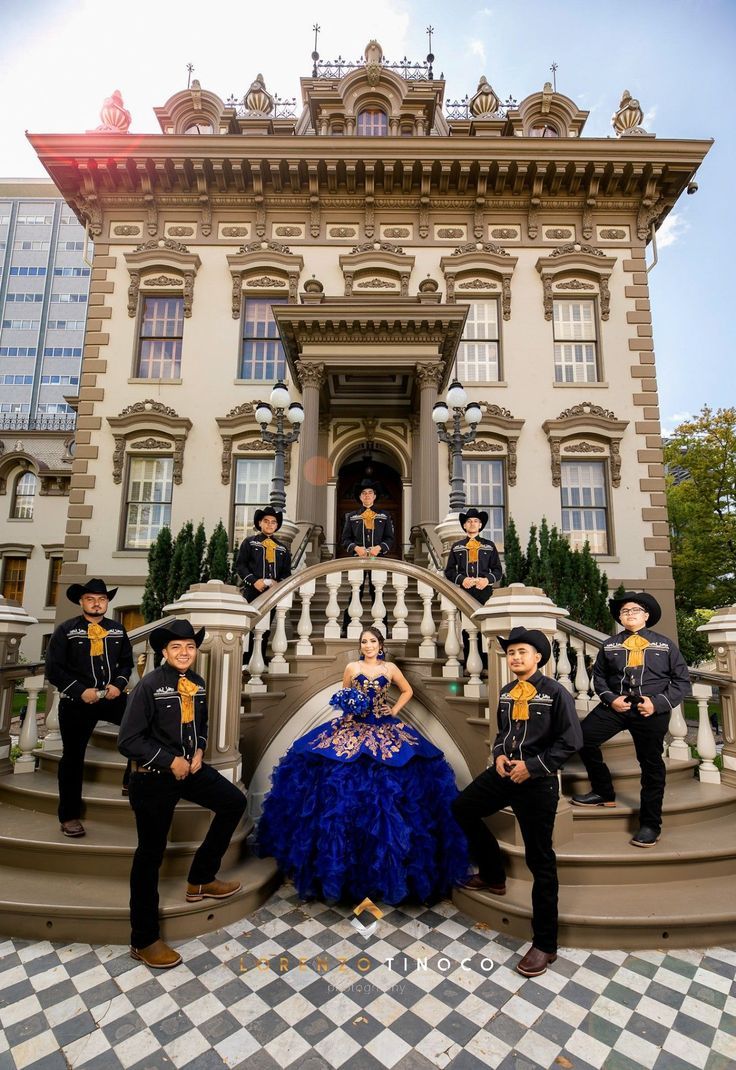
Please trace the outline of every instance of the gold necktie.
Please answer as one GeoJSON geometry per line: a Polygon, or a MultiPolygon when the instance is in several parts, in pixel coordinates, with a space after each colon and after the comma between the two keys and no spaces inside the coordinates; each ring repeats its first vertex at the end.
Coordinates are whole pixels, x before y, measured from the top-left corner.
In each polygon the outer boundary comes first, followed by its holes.
{"type": "Polygon", "coordinates": [[[359,516],[363,521],[366,530],[372,532],[374,529],[374,522],[377,515],[372,509],[367,509],[359,516]]]}
{"type": "Polygon", "coordinates": [[[468,553],[468,560],[470,564],[477,564],[478,560],[479,549],[481,548],[481,544],[476,538],[470,538],[466,544],[466,548],[468,553]]]}
{"type": "Polygon", "coordinates": [[[276,558],[276,551],[278,544],[273,540],[269,538],[265,538],[262,543],[265,551],[265,556],[267,564],[275,564],[276,558]]]}
{"type": "Polygon", "coordinates": [[[178,680],[177,690],[181,698],[181,720],[182,724],[192,723],[194,720],[194,696],[199,689],[199,685],[182,675],[178,680]]]}
{"type": "Polygon", "coordinates": [[[631,635],[623,641],[623,646],[628,650],[626,667],[639,667],[644,665],[643,652],[650,644],[647,640],[635,633],[631,635]]]}
{"type": "Polygon", "coordinates": [[[104,651],[103,641],[109,632],[97,624],[89,623],[88,625],[87,634],[90,641],[90,654],[93,656],[102,656],[104,651]]]}
{"type": "Polygon", "coordinates": [[[518,681],[516,685],[507,693],[513,700],[514,704],[512,712],[512,720],[529,720],[529,710],[528,703],[538,694],[533,685],[525,681],[518,681]]]}

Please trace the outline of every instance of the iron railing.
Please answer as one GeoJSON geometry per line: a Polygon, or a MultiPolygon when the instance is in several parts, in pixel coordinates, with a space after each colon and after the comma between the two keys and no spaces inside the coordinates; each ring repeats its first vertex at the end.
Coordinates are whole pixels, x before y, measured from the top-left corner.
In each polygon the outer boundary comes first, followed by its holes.
{"type": "Polygon", "coordinates": [[[61,414],[32,416],[19,414],[2,414],[0,418],[0,431],[74,431],[76,426],[76,414],[61,414]]]}
{"type": "MultiPolygon", "coordinates": [[[[314,63],[312,77],[319,79],[341,79],[352,71],[366,66],[366,61],[362,58],[355,61],[347,60],[338,55],[337,60],[319,60],[314,63]]],[[[428,62],[414,62],[405,57],[398,62],[382,61],[380,67],[391,71],[408,81],[433,81],[433,72],[432,65],[428,62]]]]}
{"type": "MultiPolygon", "coordinates": [[[[468,120],[476,118],[470,110],[470,102],[472,98],[467,95],[460,100],[449,101],[445,102],[445,115],[448,120],[468,120]]],[[[491,116],[483,116],[483,118],[507,118],[509,111],[514,110],[519,105],[515,98],[509,96],[505,102],[499,104],[497,111],[491,116]]]]}
{"type": "MultiPolygon", "coordinates": [[[[278,96],[273,96],[273,110],[267,114],[271,118],[279,119],[290,118],[296,118],[297,112],[297,103],[296,98],[281,98],[278,96]]],[[[246,106],[242,98],[239,99],[232,95],[226,101],[227,106],[234,109],[238,118],[247,118],[256,116],[260,116],[260,113],[251,112],[246,106]]]]}

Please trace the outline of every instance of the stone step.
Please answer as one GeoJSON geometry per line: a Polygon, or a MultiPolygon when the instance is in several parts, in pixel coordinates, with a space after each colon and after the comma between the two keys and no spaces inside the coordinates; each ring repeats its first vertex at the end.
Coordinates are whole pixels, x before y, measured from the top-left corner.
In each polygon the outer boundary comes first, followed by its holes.
{"type": "MultiPolygon", "coordinates": [[[[663,819],[666,826],[696,825],[701,821],[716,817],[726,822],[733,819],[736,814],[736,791],[725,786],[701,783],[697,777],[692,780],[672,778],[668,774],[663,807],[663,819]]],[[[608,828],[619,828],[622,832],[633,831],[639,826],[636,820],[639,809],[639,783],[631,780],[617,788],[616,807],[593,807],[572,805],[573,818],[576,826],[590,824],[591,829],[608,828]]],[[[565,785],[565,795],[569,793],[565,785]]]]}
{"type": "MultiPolygon", "coordinates": [[[[128,808],[128,822],[99,819],[85,819],[86,837],[68,838],[61,832],[57,818],[46,813],[16,807],[0,802],[0,857],[5,867],[42,871],[53,874],[73,872],[95,876],[100,873],[127,879],[130,872],[133,853],[138,845],[134,815],[128,808]]],[[[174,833],[193,835],[193,814],[187,814],[186,819],[173,822],[162,870],[162,877],[177,876],[185,879],[193,856],[202,839],[176,839],[174,833]]],[[[244,819],[234,835],[222,865],[236,864],[244,850],[244,842],[254,827],[252,819],[244,819]]],[[[198,807],[204,820],[195,822],[204,836],[212,816],[210,812],[198,807]]]]}
{"type": "MultiPolygon", "coordinates": [[[[117,751],[103,747],[99,747],[91,742],[88,746],[85,754],[84,773],[85,784],[103,783],[117,786],[120,790],[127,760],[117,751]]],[[[38,758],[38,769],[56,776],[59,762],[62,753],[60,749],[45,747],[35,752],[38,758]]]]}
{"type": "MultiPolygon", "coordinates": [[[[561,946],[621,950],[703,947],[732,943],[736,920],[736,899],[733,894],[733,875],[657,884],[647,883],[615,886],[615,890],[598,886],[562,885],[560,889],[559,912],[559,942],[561,946]]],[[[510,879],[505,897],[495,897],[487,893],[456,889],[452,900],[463,912],[494,929],[524,940],[531,938],[530,882],[510,879]]]]}
{"type": "MultiPolygon", "coordinates": [[[[624,750],[615,750],[606,753],[605,757],[617,791],[625,790],[631,793],[631,782],[635,781],[637,795],[641,771],[635,756],[629,754],[624,750]]],[[[566,795],[590,792],[590,782],[580,759],[576,756],[567,763],[562,774],[563,790],[566,795]]],[[[700,763],[696,760],[680,761],[676,759],[665,758],[668,784],[680,780],[691,781],[700,763]]]]}
{"type": "MultiPolygon", "coordinates": [[[[16,938],[127,944],[130,938],[129,919],[129,885],[127,880],[106,874],[92,877],[85,873],[54,874],[52,880],[42,871],[0,865],[0,924],[3,932],[16,938]]],[[[198,903],[187,903],[185,897],[185,880],[179,876],[162,879],[159,886],[162,939],[173,942],[204,934],[230,924],[256,910],[277,888],[281,879],[273,860],[245,857],[229,867],[222,866],[219,877],[240,880],[243,886],[237,894],[223,902],[206,899],[198,903]]]]}

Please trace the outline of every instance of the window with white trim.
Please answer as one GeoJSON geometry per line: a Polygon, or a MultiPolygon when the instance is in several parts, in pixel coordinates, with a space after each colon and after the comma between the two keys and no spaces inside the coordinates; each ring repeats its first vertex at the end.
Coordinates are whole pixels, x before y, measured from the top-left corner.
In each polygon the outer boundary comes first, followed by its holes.
{"type": "Polygon", "coordinates": [[[607,491],[606,466],[604,462],[595,462],[570,460],[561,462],[561,473],[562,531],[574,549],[582,549],[587,539],[591,553],[600,555],[609,553],[608,496],[607,491]]]}
{"type": "Polygon", "coordinates": [[[499,314],[498,299],[469,301],[469,309],[458,353],[458,377],[463,383],[500,381],[499,332],[499,314]]]}
{"type": "Polygon", "coordinates": [[[246,535],[253,533],[253,516],[256,510],[268,504],[274,470],[274,460],[270,458],[238,458],[235,464],[233,534],[233,545],[238,547],[246,535]]]}
{"type": "Polygon", "coordinates": [[[560,300],[553,301],[553,312],[555,383],[585,383],[598,381],[598,367],[595,302],[591,300],[580,301],[560,300]]]}
{"type": "Polygon", "coordinates": [[[170,526],[173,485],[173,457],[131,457],[129,464],[126,503],[126,513],[124,546],[128,549],[147,549],[157,537],[162,527],[170,526]]]}
{"type": "Polygon", "coordinates": [[[473,506],[488,513],[489,517],[488,523],[481,533],[482,537],[492,540],[500,551],[503,551],[506,511],[504,462],[499,459],[494,460],[463,460],[463,469],[467,506],[473,506]]]}
{"type": "Polygon", "coordinates": [[[33,519],[34,503],[37,487],[37,477],[31,472],[26,472],[17,477],[15,482],[11,515],[12,519],[20,519],[29,520],[33,519]]]}
{"type": "Polygon", "coordinates": [[[248,298],[244,300],[242,349],[240,375],[240,379],[275,381],[285,377],[285,357],[283,348],[272,312],[272,305],[286,304],[286,298],[248,298]]]}
{"type": "Polygon", "coordinates": [[[181,357],[183,330],[184,308],[183,297],[146,296],[144,299],[141,323],[136,377],[155,379],[178,379],[181,374],[181,357]]]}

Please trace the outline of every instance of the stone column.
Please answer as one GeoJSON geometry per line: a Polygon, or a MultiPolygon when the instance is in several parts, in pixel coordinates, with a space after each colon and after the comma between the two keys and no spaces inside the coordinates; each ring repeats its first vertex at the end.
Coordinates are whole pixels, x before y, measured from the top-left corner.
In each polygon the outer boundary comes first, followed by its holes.
{"type": "Polygon", "coordinates": [[[301,428],[299,451],[300,455],[297,489],[296,521],[319,524],[318,486],[320,473],[319,442],[319,392],[325,380],[325,369],[323,364],[300,361],[297,365],[297,374],[303,397],[304,419],[301,428]]]}
{"type": "MultiPolygon", "coordinates": [[[[489,716],[492,727],[491,738],[495,736],[495,716],[499,689],[511,680],[504,655],[497,641],[497,636],[507,637],[512,628],[520,626],[529,629],[536,629],[544,633],[551,643],[558,629],[558,619],[570,615],[567,610],[554,605],[541,589],[515,583],[505,588],[498,588],[485,606],[480,606],[471,616],[481,631],[488,656],[488,676],[489,716]]],[[[570,801],[560,793],[555,826],[554,839],[556,844],[568,842],[573,838],[573,815],[570,801]]],[[[552,659],[540,671],[553,676],[554,665],[552,659]]],[[[517,842],[522,843],[520,833],[517,826],[517,842]]]]}
{"type": "Polygon", "coordinates": [[[420,496],[422,453],[421,432],[421,421],[419,413],[412,413],[410,420],[412,469],[411,471],[412,481],[411,526],[412,530],[417,527],[421,521],[420,514],[420,496]]]}
{"type": "Polygon", "coordinates": [[[195,631],[205,626],[206,633],[193,669],[206,679],[209,722],[207,761],[233,783],[241,780],[242,766],[239,744],[244,640],[257,613],[243,598],[239,590],[218,580],[212,580],[207,583],[193,585],[174,603],[163,608],[166,614],[189,619],[195,631]]]}
{"type": "MultiPolygon", "coordinates": [[[[8,670],[19,663],[21,642],[31,625],[39,623],[20,606],[0,596],[0,666],[8,670]]],[[[10,760],[10,727],[15,679],[7,679],[4,674],[0,679],[0,775],[13,772],[10,760]]]]}
{"type": "Polygon", "coordinates": [[[432,419],[432,411],[437,398],[438,389],[444,370],[443,364],[439,362],[417,365],[416,378],[420,392],[420,436],[423,447],[418,490],[419,496],[417,511],[419,523],[437,525],[439,518],[439,487],[438,442],[436,427],[432,419]]]}
{"type": "Polygon", "coordinates": [[[736,604],[717,610],[709,622],[699,627],[698,631],[706,633],[714,652],[715,672],[724,677],[723,683],[719,685],[722,707],[723,731],[724,744],[722,752],[723,768],[721,783],[736,788],[736,604]]]}

